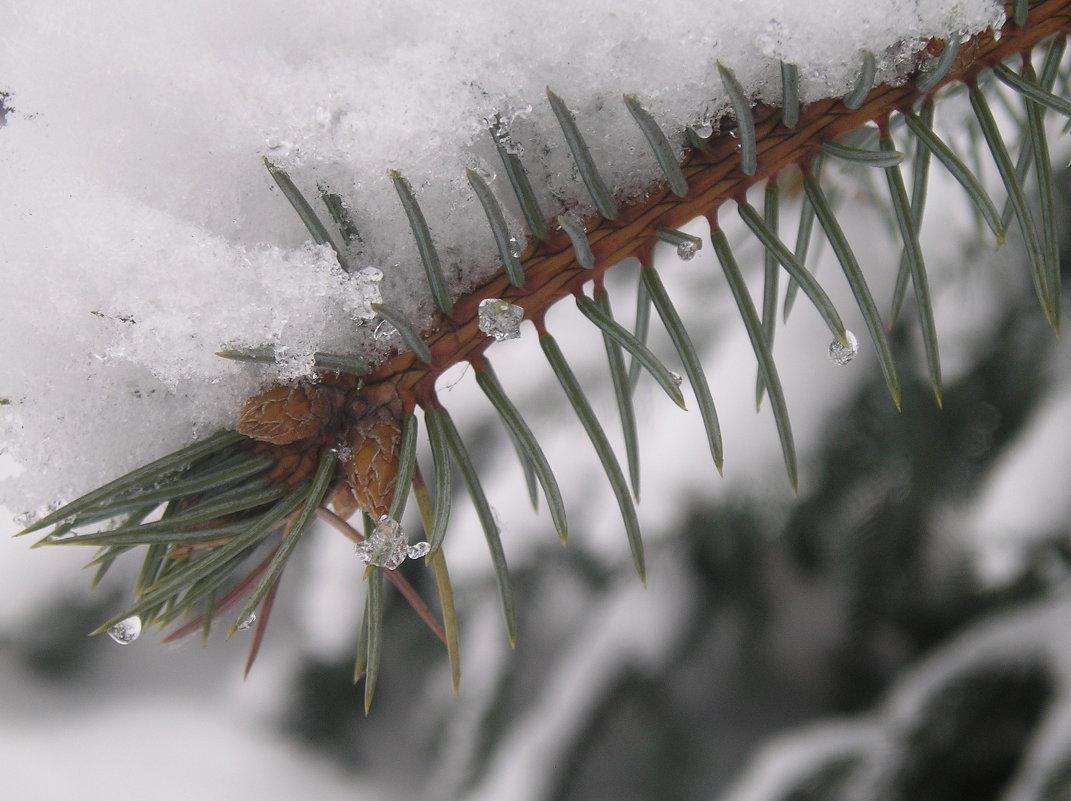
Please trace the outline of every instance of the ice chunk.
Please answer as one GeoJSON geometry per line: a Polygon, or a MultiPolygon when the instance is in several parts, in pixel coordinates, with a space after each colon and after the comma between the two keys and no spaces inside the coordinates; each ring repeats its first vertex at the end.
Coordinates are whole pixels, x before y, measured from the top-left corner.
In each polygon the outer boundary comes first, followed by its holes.
{"type": "Polygon", "coordinates": [[[677,245],[676,251],[677,255],[681,260],[688,261],[694,258],[699,248],[694,241],[683,241],[677,245]]]}
{"type": "Polygon", "coordinates": [[[422,541],[410,546],[407,537],[398,522],[385,515],[380,518],[376,527],[368,538],[354,547],[355,551],[366,564],[393,570],[403,563],[406,558],[420,558],[430,551],[430,544],[422,541]]]}
{"type": "Polygon", "coordinates": [[[521,307],[504,300],[495,298],[481,300],[478,310],[478,323],[480,331],[492,337],[498,342],[518,338],[520,334],[520,325],[523,319],[524,312],[521,307]]]}

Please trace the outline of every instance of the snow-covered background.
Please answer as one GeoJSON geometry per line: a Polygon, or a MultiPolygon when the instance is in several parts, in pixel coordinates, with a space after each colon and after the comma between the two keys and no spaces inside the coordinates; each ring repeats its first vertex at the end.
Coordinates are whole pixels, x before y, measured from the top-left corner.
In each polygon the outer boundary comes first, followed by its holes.
{"type": "MultiPolygon", "coordinates": [[[[0,86],[10,111],[0,137],[4,247],[0,259],[0,398],[3,520],[74,493],[233,420],[241,400],[278,373],[214,357],[220,345],[277,343],[299,357],[315,350],[384,353],[354,318],[360,299],[328,249],[315,247],[260,162],[268,154],[312,196],[321,184],[345,198],[363,238],[347,256],[385,270],[385,294],[419,321],[431,309],[410,233],[386,170],[401,169],[418,193],[457,292],[495,265],[494,247],[462,172],[496,172],[485,119],[501,114],[536,178],[544,211],[587,204],[543,92],[548,84],[571,105],[613,187],[627,197],[657,178],[656,166],[619,97],[636,92],[679,145],[682,125],[716,121],[726,106],[714,62],[730,65],[756,99],[776,98],[777,58],[800,63],[805,99],[843,93],[853,82],[863,48],[883,55],[881,78],[896,79],[923,37],[969,34],[1001,19],[993,2],[655,3],[317,3],[8,3],[0,13],[0,86]]],[[[568,551],[558,546],[545,511],[531,515],[516,460],[471,377],[459,370],[440,381],[440,394],[480,459],[522,600],[519,651],[508,652],[475,515],[458,500],[447,551],[462,607],[462,697],[451,698],[444,655],[398,604],[391,612],[384,677],[369,721],[347,679],[362,604],[361,567],[342,538],[318,528],[288,571],[265,646],[249,680],[241,682],[242,643],[157,647],[147,635],[129,649],[83,635],[122,602],[122,567],[93,595],[79,555],[0,540],[0,748],[6,789],[29,799],[368,797],[490,798],[661,797],[659,787],[688,787],[713,797],[744,769],[749,748],[784,725],[874,702],[830,703],[830,659],[851,621],[852,583],[832,568],[818,578],[797,569],[800,510],[820,506],[843,455],[829,450],[842,436],[857,465],[813,537],[851,562],[853,537],[888,503],[925,487],[926,473],[908,477],[904,453],[858,420],[890,421],[870,347],[846,370],[828,362],[828,330],[801,298],[775,349],[801,456],[800,502],[790,499],[769,406],[754,414],[754,355],[708,248],[688,263],[666,248],[659,269],[704,355],[725,435],[726,478],[715,476],[696,413],[682,413],[646,382],[637,395],[643,462],[641,517],[649,549],[646,591],[634,579],[615,504],[593,454],[566,409],[531,331],[488,352],[500,376],[540,437],[566,495],[572,533],[568,551]],[[766,672],[751,685],[740,674],[757,647],[766,672]]],[[[965,419],[960,491],[922,505],[931,536],[918,559],[940,587],[962,574],[981,577],[975,598],[1033,576],[1038,550],[1066,528],[1067,356],[1042,330],[1014,240],[995,255],[977,236],[962,192],[935,169],[923,243],[931,269],[947,385],[946,420],[965,419]],[[977,375],[1000,345],[1022,348],[1000,365],[1036,360],[1041,374],[1025,411],[984,394],[977,375]]],[[[890,297],[899,253],[857,175],[828,174],[855,208],[844,217],[883,309],[890,297]]],[[[845,746],[881,745],[881,710],[855,728],[826,728],[760,763],[733,798],[763,801],[768,784],[845,746]]],[[[563,303],[548,320],[616,438],[600,338],[563,303]]],[[[876,634],[881,688],[924,648],[898,630],[876,634]]],[[[865,330],[827,247],[817,270],[851,328],[865,330]]],[[[932,401],[923,389],[906,395],[904,431],[933,442],[932,401]]],[[[637,270],[626,263],[608,276],[617,314],[629,321],[637,270]]],[[[761,249],[734,231],[737,256],[760,297],[761,249]]],[[[965,109],[953,99],[940,106],[939,127],[950,140],[962,136],[965,109]]],[[[923,364],[911,335],[902,335],[898,353],[905,378],[923,364]]],[[[1057,628],[1059,606],[1034,616],[1033,637],[1041,643],[1057,628]]],[[[1063,585],[1063,567],[1047,560],[1039,571],[1048,589],[1063,585]]],[[[782,212],[791,231],[799,198],[787,191],[782,212]]],[[[503,203],[511,203],[504,175],[490,180],[503,203]]],[[[664,335],[654,333],[655,350],[670,354],[664,335]]]]}

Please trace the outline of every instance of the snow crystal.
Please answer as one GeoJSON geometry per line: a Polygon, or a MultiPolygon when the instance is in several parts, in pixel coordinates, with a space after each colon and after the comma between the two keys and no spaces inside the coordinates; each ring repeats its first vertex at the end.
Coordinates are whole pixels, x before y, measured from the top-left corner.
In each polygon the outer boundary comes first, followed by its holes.
{"type": "Polygon", "coordinates": [[[74,4],[57,0],[10,1],[1,12],[0,87],[11,110],[0,133],[0,178],[4,185],[1,355],[0,438],[23,471],[0,494],[17,513],[78,492],[233,421],[242,399],[271,381],[305,374],[315,350],[380,359],[401,341],[374,337],[359,280],[342,272],[328,246],[316,246],[262,164],[268,154],[316,205],[321,193],[336,196],[346,213],[347,261],[382,270],[381,295],[422,326],[433,309],[413,237],[387,172],[397,168],[411,184],[442,257],[451,292],[462,292],[499,264],[482,208],[464,180],[464,168],[476,165],[506,208],[509,231],[522,243],[525,232],[487,129],[496,124],[528,167],[547,215],[591,207],[545,97],[548,84],[570,105],[607,181],[619,197],[636,196],[659,177],[658,166],[620,99],[624,91],[637,95],[679,149],[684,125],[717,125],[728,105],[714,70],[717,60],[731,67],[753,99],[777,100],[779,58],[799,64],[802,100],[846,92],[854,80],[863,49],[879,55],[879,80],[898,80],[927,36],[959,36],[1001,23],[1003,11],[993,0],[829,0],[801,5],[772,0],[681,0],[671,3],[469,1],[465,3],[235,2],[74,4]],[[279,366],[238,364],[214,356],[219,348],[266,346],[282,355],[279,366]]]}

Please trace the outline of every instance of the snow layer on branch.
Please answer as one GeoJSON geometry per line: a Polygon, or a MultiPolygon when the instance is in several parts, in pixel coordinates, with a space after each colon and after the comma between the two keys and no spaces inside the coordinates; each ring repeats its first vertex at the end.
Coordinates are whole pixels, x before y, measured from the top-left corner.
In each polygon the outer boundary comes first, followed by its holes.
{"type": "MultiPolygon", "coordinates": [[[[755,100],[777,101],[779,58],[799,64],[803,100],[844,93],[854,81],[863,49],[880,56],[879,80],[900,81],[925,38],[967,35],[1001,23],[1004,14],[993,0],[827,0],[805,4],[775,0],[677,0],[673,3],[469,2],[237,2],[93,3],[11,0],[1,12],[0,86],[9,108],[0,138],[3,256],[0,293],[7,301],[1,323],[0,439],[23,473],[7,483],[1,497],[18,512],[73,495],[223,425],[233,424],[241,398],[273,379],[301,374],[315,349],[383,357],[389,346],[354,324],[359,297],[329,250],[307,244],[307,234],[261,165],[264,154],[289,171],[304,194],[315,200],[321,186],[343,198],[361,235],[346,254],[355,267],[374,265],[385,271],[384,295],[422,325],[430,319],[431,302],[412,238],[387,172],[397,168],[408,178],[425,211],[455,294],[499,266],[482,211],[464,179],[465,167],[500,173],[486,127],[496,114],[523,155],[547,214],[589,205],[544,94],[548,84],[571,106],[605,176],[620,197],[635,196],[659,178],[654,160],[621,101],[622,92],[635,93],[680,147],[684,124],[717,124],[728,106],[714,64],[729,65],[755,100]],[[286,349],[287,363],[275,370],[236,365],[213,356],[221,346],[272,344],[286,349]]],[[[501,173],[490,185],[508,207],[513,197],[501,173]]],[[[524,235],[515,211],[508,220],[519,239],[524,235]]]]}

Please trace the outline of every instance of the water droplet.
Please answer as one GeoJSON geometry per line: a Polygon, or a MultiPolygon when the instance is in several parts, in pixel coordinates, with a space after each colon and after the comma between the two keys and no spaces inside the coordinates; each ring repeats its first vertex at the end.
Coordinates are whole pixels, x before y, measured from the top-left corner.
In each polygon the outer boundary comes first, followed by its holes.
{"type": "Polygon", "coordinates": [[[520,337],[520,325],[523,319],[524,312],[522,308],[505,300],[494,298],[482,300],[478,308],[479,328],[483,333],[493,337],[497,342],[520,337]]]}
{"type": "Polygon", "coordinates": [[[522,250],[518,241],[516,238],[511,236],[509,239],[509,246],[510,254],[515,258],[520,258],[522,250]]]}
{"type": "Polygon", "coordinates": [[[142,622],[140,617],[135,615],[124,619],[107,629],[107,633],[113,641],[121,645],[128,645],[134,642],[140,635],[142,628],[142,622]]]}
{"type": "Polygon", "coordinates": [[[371,304],[382,303],[381,285],[383,278],[383,272],[375,267],[369,266],[363,268],[354,274],[353,279],[356,285],[357,299],[353,312],[353,319],[360,325],[376,319],[376,312],[372,310],[371,304]]]}
{"type": "Polygon", "coordinates": [[[676,250],[678,256],[681,260],[688,261],[693,259],[698,251],[699,247],[694,241],[687,240],[679,243],[676,250]]]}
{"type": "Polygon", "coordinates": [[[839,366],[845,366],[855,358],[859,351],[859,344],[856,336],[850,330],[846,330],[847,345],[841,343],[839,339],[835,338],[830,344],[829,349],[829,356],[833,363],[839,366]]]}
{"type": "Polygon", "coordinates": [[[673,371],[670,371],[670,375],[674,382],[677,386],[681,386],[683,382],[683,379],[681,375],[673,371]]]}
{"type": "Polygon", "coordinates": [[[373,332],[373,338],[378,341],[383,341],[389,339],[397,333],[397,329],[390,323],[385,320],[381,320],[377,325],[373,332]]]}
{"type": "Polygon", "coordinates": [[[713,127],[709,122],[705,122],[693,126],[694,132],[700,137],[704,139],[710,138],[713,134],[713,127]]]}
{"type": "Polygon", "coordinates": [[[430,551],[431,545],[426,541],[420,541],[408,547],[407,552],[410,559],[417,559],[426,556],[430,551]]]}
{"type": "Polygon", "coordinates": [[[236,627],[237,631],[247,630],[253,627],[257,620],[257,616],[255,612],[251,612],[239,622],[236,627]]]}

